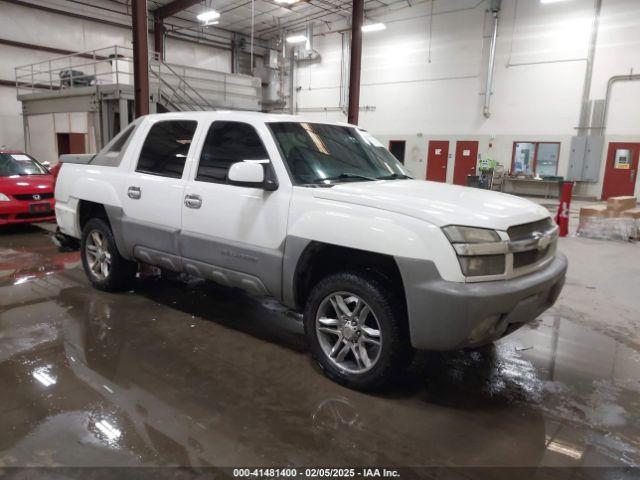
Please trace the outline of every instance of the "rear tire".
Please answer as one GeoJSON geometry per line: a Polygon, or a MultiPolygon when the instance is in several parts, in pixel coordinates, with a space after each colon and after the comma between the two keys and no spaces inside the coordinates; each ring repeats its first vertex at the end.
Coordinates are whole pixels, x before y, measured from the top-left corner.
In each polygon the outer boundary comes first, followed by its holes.
{"type": "Polygon", "coordinates": [[[405,310],[401,300],[378,278],[365,272],[354,272],[334,273],[319,281],[310,293],[304,314],[305,332],[313,357],[327,377],[350,388],[367,391],[381,389],[388,386],[406,367],[410,361],[413,353],[409,340],[405,310]]]}
{"type": "Polygon", "coordinates": [[[126,260],[118,251],[110,226],[102,218],[91,218],[86,224],[83,229],[80,252],[85,273],[93,286],[100,290],[113,292],[126,290],[130,288],[134,282],[138,267],[137,263],[126,260]]]}

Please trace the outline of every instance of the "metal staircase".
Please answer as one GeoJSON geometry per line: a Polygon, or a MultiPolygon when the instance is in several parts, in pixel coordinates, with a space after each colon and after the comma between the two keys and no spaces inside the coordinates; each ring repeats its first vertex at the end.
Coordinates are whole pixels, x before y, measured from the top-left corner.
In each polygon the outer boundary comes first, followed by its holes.
{"type": "Polygon", "coordinates": [[[161,60],[153,59],[149,64],[150,82],[157,83],[159,102],[162,105],[169,111],[196,111],[215,110],[216,108],[208,101],[181,75],[173,68],[161,60]]]}

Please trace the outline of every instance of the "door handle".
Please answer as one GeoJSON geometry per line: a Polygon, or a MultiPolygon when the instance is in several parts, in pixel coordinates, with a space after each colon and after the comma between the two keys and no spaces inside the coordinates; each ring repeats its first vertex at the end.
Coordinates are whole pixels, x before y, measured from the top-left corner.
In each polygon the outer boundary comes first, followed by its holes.
{"type": "Polygon", "coordinates": [[[185,197],[184,203],[186,207],[194,209],[199,209],[202,205],[202,199],[199,195],[191,194],[187,194],[185,197]]]}
{"type": "Polygon", "coordinates": [[[128,189],[127,194],[129,198],[134,199],[140,199],[141,197],[141,191],[140,187],[134,186],[130,186],[128,189]]]}
{"type": "Polygon", "coordinates": [[[634,182],[635,178],[636,172],[635,170],[631,170],[630,174],[631,180],[631,182],[634,182]]]}

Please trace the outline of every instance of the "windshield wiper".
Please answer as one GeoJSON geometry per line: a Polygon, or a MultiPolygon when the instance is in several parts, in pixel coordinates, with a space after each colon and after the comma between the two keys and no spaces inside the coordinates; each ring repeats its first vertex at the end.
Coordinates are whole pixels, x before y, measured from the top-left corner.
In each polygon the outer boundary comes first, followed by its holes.
{"type": "Polygon", "coordinates": [[[351,173],[344,173],[332,177],[320,178],[315,180],[314,183],[318,183],[326,181],[332,181],[344,179],[358,179],[370,181],[375,181],[376,178],[369,177],[362,175],[351,173]]]}
{"type": "Polygon", "coordinates": [[[407,175],[394,173],[393,174],[377,177],[376,178],[376,179],[381,180],[387,180],[406,179],[412,179],[414,178],[407,175]]]}

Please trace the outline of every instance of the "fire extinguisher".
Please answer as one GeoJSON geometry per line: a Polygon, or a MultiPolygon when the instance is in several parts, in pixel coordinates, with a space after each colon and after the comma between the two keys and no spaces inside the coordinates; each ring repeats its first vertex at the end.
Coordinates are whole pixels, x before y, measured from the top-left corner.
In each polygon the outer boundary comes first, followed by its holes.
{"type": "Polygon", "coordinates": [[[567,237],[569,230],[569,219],[570,205],[572,196],[573,182],[563,182],[561,188],[561,196],[557,214],[555,220],[559,227],[559,235],[562,237],[567,237]]]}

